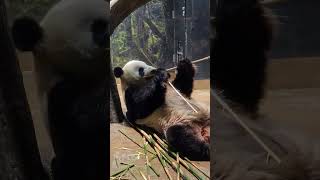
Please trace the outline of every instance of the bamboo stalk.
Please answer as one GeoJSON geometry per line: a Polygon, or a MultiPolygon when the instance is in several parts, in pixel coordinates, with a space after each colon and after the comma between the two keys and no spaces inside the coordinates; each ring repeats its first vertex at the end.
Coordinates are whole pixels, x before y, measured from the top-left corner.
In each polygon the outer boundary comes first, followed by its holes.
{"type": "MultiPolygon", "coordinates": [[[[147,133],[140,129],[139,129],[142,134],[144,135],[151,145],[152,145],[159,149],[159,150],[164,156],[165,157],[170,160],[170,157],[163,148],[150,137],[147,133]]],[[[181,164],[193,175],[198,179],[203,179],[202,176],[200,176],[196,171],[195,172],[193,168],[186,163],[185,162],[181,164]]],[[[174,168],[177,169],[178,165],[174,162],[170,161],[169,163],[173,164],[174,168]]],[[[176,154],[174,152],[168,151],[170,153],[176,157],[176,154]]],[[[181,175],[183,174],[180,170],[181,175]]]]}
{"type": "MultiPolygon", "coordinates": [[[[142,149],[144,148],[139,144],[136,142],[131,138],[124,133],[120,130],[117,130],[126,137],[135,144],[137,145],[142,149]]],[[[148,150],[147,149],[148,152],[154,155],[156,154],[152,152],[148,150]]]]}
{"type": "Polygon", "coordinates": [[[119,163],[118,165],[117,157],[115,157],[115,160],[117,168],[119,168],[119,163]]]}
{"type": "Polygon", "coordinates": [[[150,159],[149,161],[150,163],[155,159],[157,158],[157,155],[153,155],[150,159]]]}
{"type": "Polygon", "coordinates": [[[158,149],[155,148],[156,153],[162,166],[163,167],[166,174],[169,179],[170,180],[172,180],[172,178],[169,172],[169,171],[165,165],[162,157],[158,149]]]}
{"type": "Polygon", "coordinates": [[[134,164],[131,164],[129,165],[123,169],[122,169],[115,173],[111,175],[111,178],[116,177],[127,171],[129,169],[135,166],[134,164]]]}
{"type": "MultiPolygon", "coordinates": [[[[151,153],[156,155],[154,156],[158,158],[165,172],[169,179],[169,180],[173,179],[172,178],[166,166],[165,165],[165,161],[169,163],[170,166],[176,170],[179,170],[179,172],[183,179],[188,179],[188,177],[184,175],[182,171],[179,167],[180,164],[185,168],[194,176],[198,179],[204,179],[202,176],[197,173],[193,167],[194,167],[209,179],[209,176],[205,174],[202,170],[195,165],[183,159],[179,156],[178,157],[178,161],[179,163],[172,161],[170,155],[173,157],[177,158],[177,154],[173,152],[168,150],[168,144],[155,134],[153,134],[154,139],[144,131],[141,129],[136,127],[131,124],[133,127],[135,129],[147,140],[156,153],[151,153]]],[[[126,134],[119,130],[122,134],[141,148],[144,149],[142,146],[126,135],[126,134]]]]}
{"type": "Polygon", "coordinates": [[[155,175],[157,175],[157,177],[160,177],[160,175],[150,163],[149,165],[148,165],[150,169],[154,172],[155,175]]]}
{"type": "Polygon", "coordinates": [[[139,172],[141,176],[142,176],[144,180],[147,180],[146,176],[140,171],[139,172]]]}
{"type": "Polygon", "coordinates": [[[209,179],[211,178],[202,170],[190,160],[188,158],[184,157],[186,161],[194,167],[209,179]]]}
{"type": "Polygon", "coordinates": [[[129,172],[133,178],[137,180],[137,178],[131,170],[130,168],[129,171],[129,172]]]}
{"type": "MultiPolygon", "coordinates": [[[[145,136],[147,140],[154,148],[155,149],[156,147],[159,151],[171,166],[176,170],[177,170],[178,165],[174,162],[170,160],[170,156],[161,148],[162,147],[158,145],[146,132],[140,129],[139,129],[141,133],[145,136]]],[[[184,176],[184,179],[188,179],[184,174],[181,169],[180,171],[181,175],[184,176]]]]}
{"type": "MultiPolygon", "coordinates": [[[[190,164],[194,167],[209,179],[210,179],[210,177],[198,167],[188,159],[185,156],[184,159],[181,159],[180,157],[180,163],[187,169],[192,168],[188,165],[190,164]],[[184,160],[185,158],[186,160],[186,161],[184,160]]],[[[164,146],[165,150],[166,149],[168,148],[168,144],[162,140],[159,136],[154,133],[153,135],[158,142],[159,140],[160,145],[164,146]]],[[[175,158],[177,155],[177,154],[173,152],[169,151],[167,152],[171,153],[175,158]]]]}
{"type": "Polygon", "coordinates": [[[146,144],[147,146],[146,142],[147,144],[145,137],[143,137],[143,145],[144,153],[146,161],[145,165],[147,174],[148,180],[150,180],[149,167],[149,162],[147,154],[147,149],[146,144]]]}
{"type": "MultiPolygon", "coordinates": [[[[210,58],[210,56],[209,56],[196,60],[190,62],[193,64],[194,64],[207,60],[211,59],[210,58]]],[[[177,67],[174,67],[167,69],[167,71],[171,71],[177,69],[177,67]]]]}
{"type": "MultiPolygon", "coordinates": [[[[178,168],[176,163],[170,159],[170,157],[166,155],[166,154],[162,152],[164,158],[175,171],[177,171],[178,168]]],[[[180,168],[180,173],[183,180],[189,180],[189,179],[180,168]]],[[[156,146],[155,148],[157,148],[156,146]]]]}
{"type": "Polygon", "coordinates": [[[186,98],[182,96],[180,92],[173,86],[171,82],[168,82],[168,83],[179,96],[183,99],[194,112],[198,113],[198,112],[189,102],[186,98]]]}
{"type": "Polygon", "coordinates": [[[179,153],[177,153],[177,155],[176,160],[178,165],[177,176],[177,180],[181,179],[180,178],[180,165],[179,161],[180,157],[179,159],[179,153]]]}
{"type": "MultiPolygon", "coordinates": [[[[154,157],[158,157],[160,162],[163,167],[165,172],[167,175],[169,179],[169,180],[173,180],[172,179],[171,175],[170,175],[168,170],[164,164],[164,162],[162,158],[159,153],[159,152],[156,151],[156,155],[155,153],[154,157]]],[[[124,136],[130,140],[135,144],[139,146],[139,147],[143,149],[143,147],[139,144],[129,137],[124,133],[120,130],[118,131],[124,135],[124,136]]],[[[158,173],[154,171],[157,176],[161,176],[158,174],[156,174],[158,173]]],[[[134,128],[138,131],[140,130],[138,128],[134,128]]],[[[149,152],[151,153],[150,150],[149,152]]]]}

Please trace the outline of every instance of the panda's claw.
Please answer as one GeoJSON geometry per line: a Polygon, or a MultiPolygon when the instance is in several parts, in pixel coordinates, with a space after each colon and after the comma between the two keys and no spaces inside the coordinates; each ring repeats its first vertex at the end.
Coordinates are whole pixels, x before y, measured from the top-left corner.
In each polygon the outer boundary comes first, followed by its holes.
{"type": "Polygon", "coordinates": [[[173,81],[173,85],[183,94],[187,97],[191,97],[191,96],[193,89],[193,80],[195,73],[195,68],[192,63],[189,59],[185,59],[180,61],[177,67],[177,72],[175,80],[173,81]]]}

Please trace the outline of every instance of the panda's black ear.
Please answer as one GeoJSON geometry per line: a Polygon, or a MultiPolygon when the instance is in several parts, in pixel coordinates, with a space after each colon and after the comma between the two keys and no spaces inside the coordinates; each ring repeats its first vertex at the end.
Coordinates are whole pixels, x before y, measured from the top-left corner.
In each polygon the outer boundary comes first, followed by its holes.
{"type": "Polygon", "coordinates": [[[42,40],[43,36],[43,31],[38,22],[37,22],[33,19],[29,17],[23,17],[16,19],[14,22],[11,30],[14,43],[15,43],[16,48],[22,51],[32,51],[38,43],[42,40]]]}
{"type": "Polygon", "coordinates": [[[123,71],[121,67],[115,67],[114,69],[114,73],[115,77],[119,78],[123,75],[123,71]]]}

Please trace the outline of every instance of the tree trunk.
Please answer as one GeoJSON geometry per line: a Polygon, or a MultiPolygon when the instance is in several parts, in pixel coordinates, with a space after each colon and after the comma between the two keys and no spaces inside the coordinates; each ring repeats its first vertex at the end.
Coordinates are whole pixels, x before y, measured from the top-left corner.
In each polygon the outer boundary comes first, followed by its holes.
{"type": "Polygon", "coordinates": [[[144,21],[146,14],[145,15],[146,8],[145,6],[137,10],[136,14],[135,18],[136,16],[137,26],[136,24],[137,30],[137,43],[140,48],[145,49],[147,47],[148,33],[146,31],[145,24],[144,26],[144,21]]]}
{"type": "MultiPolygon", "coordinates": [[[[110,121],[111,123],[118,122],[123,122],[125,118],[124,114],[123,113],[120,99],[118,91],[115,77],[113,73],[113,68],[111,63],[110,52],[108,55],[109,67],[109,76],[110,82],[109,80],[110,90],[110,121]]],[[[113,31],[114,30],[110,30],[109,37],[110,37],[113,31]]],[[[110,51],[110,42],[108,43],[109,53],[110,51]]],[[[110,27],[112,26],[111,24],[110,27]]],[[[110,40],[110,38],[108,39],[110,40]]]]}
{"type": "Polygon", "coordinates": [[[134,40],[132,31],[133,29],[131,20],[132,16],[130,16],[126,19],[125,24],[125,25],[127,36],[127,46],[131,48],[133,50],[131,51],[130,52],[130,57],[128,58],[134,59],[138,59],[145,62],[149,62],[150,60],[150,59],[145,53],[142,48],[141,49],[137,43],[139,40],[139,33],[137,33],[137,39],[135,39],[134,40]]]}
{"type": "Polygon", "coordinates": [[[173,6],[174,1],[172,0],[166,0],[162,3],[164,4],[164,8],[165,26],[165,37],[166,37],[165,41],[162,41],[161,50],[160,54],[161,54],[159,65],[161,64],[161,66],[165,68],[172,67],[174,66],[172,59],[173,59],[174,49],[173,43],[174,39],[174,29],[173,16],[172,14],[174,9],[173,6]]]}
{"type": "Polygon", "coordinates": [[[1,161],[0,170],[0,179],[7,180],[15,179],[28,180],[44,180],[48,179],[41,162],[31,115],[25,93],[23,84],[23,80],[15,52],[15,49],[9,35],[7,18],[5,4],[4,0],[0,0],[0,69],[1,74],[0,77],[0,163],[1,161]]]}
{"type": "Polygon", "coordinates": [[[157,36],[163,41],[166,41],[166,37],[161,33],[153,22],[148,18],[144,18],[144,20],[148,25],[152,32],[157,36]]]}
{"type": "Polygon", "coordinates": [[[113,74],[112,66],[110,66],[110,74],[109,72],[110,78],[110,115],[110,122],[123,122],[125,118],[123,113],[120,99],[119,94],[117,88],[116,80],[113,74]]]}
{"type": "Polygon", "coordinates": [[[139,7],[150,1],[151,0],[129,0],[131,1],[125,0],[112,0],[110,3],[111,13],[111,17],[110,19],[112,20],[110,28],[110,33],[112,34],[115,28],[130,14],[139,7]]]}

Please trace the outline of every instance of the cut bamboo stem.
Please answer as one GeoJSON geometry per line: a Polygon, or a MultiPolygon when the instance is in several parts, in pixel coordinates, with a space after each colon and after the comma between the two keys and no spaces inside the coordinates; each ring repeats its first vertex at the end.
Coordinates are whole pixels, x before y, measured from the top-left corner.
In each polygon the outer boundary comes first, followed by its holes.
{"type": "Polygon", "coordinates": [[[172,178],[167,167],[165,166],[164,161],[158,149],[155,148],[156,153],[163,168],[169,180],[172,180],[172,178]]]}
{"type": "Polygon", "coordinates": [[[129,165],[123,169],[111,175],[111,178],[115,178],[120,175],[127,171],[136,165],[132,164],[131,164],[129,165]]]}
{"type": "Polygon", "coordinates": [[[173,86],[171,82],[168,82],[168,83],[179,96],[184,100],[187,104],[194,112],[198,113],[198,112],[190,103],[185,97],[184,98],[182,94],[181,96],[181,93],[173,86]]]}
{"type": "MultiPolygon", "coordinates": [[[[209,56],[196,60],[190,62],[193,64],[194,64],[207,60],[211,59],[210,58],[210,56],[209,56]]],[[[177,69],[177,67],[174,67],[167,69],[167,71],[171,71],[177,69]]]]}
{"type": "Polygon", "coordinates": [[[180,165],[179,161],[180,157],[179,159],[179,153],[177,153],[177,155],[176,159],[178,167],[177,174],[177,180],[181,179],[180,178],[180,165]]]}
{"type": "MultiPolygon", "coordinates": [[[[196,168],[196,169],[204,175],[209,179],[210,179],[210,177],[198,167],[187,158],[185,156],[183,160],[181,157],[179,157],[180,161],[180,162],[184,167],[188,167],[190,170],[191,168],[189,165],[189,164],[196,168]]],[[[154,133],[153,135],[157,141],[158,141],[160,145],[162,145],[164,149],[167,149],[168,148],[168,144],[161,139],[158,135],[154,133]]],[[[173,152],[169,151],[168,152],[175,157],[177,156],[177,154],[173,152]]]]}
{"type": "MultiPolygon", "coordinates": [[[[144,131],[140,129],[138,130],[145,136],[149,143],[159,149],[160,152],[168,159],[170,159],[170,157],[162,147],[156,142],[144,131]]],[[[198,179],[203,179],[196,171],[184,161],[181,161],[181,164],[193,175],[198,179]]],[[[175,169],[177,169],[178,165],[174,162],[170,161],[171,162],[168,162],[173,164],[175,169]]],[[[175,157],[177,156],[176,153],[170,151],[166,151],[168,152],[175,157]]],[[[180,171],[181,175],[183,174],[182,171],[180,171]]]]}
{"type": "Polygon", "coordinates": [[[148,180],[150,180],[149,166],[149,162],[147,152],[147,143],[145,137],[143,137],[143,145],[144,153],[146,161],[145,167],[146,167],[147,176],[148,180]]]}
{"type": "MultiPolygon", "coordinates": [[[[132,142],[138,146],[143,149],[143,147],[139,144],[136,142],[131,138],[124,133],[120,130],[117,130],[132,142]]],[[[156,154],[148,150],[147,149],[148,152],[154,155],[156,155],[156,154]]]]}

